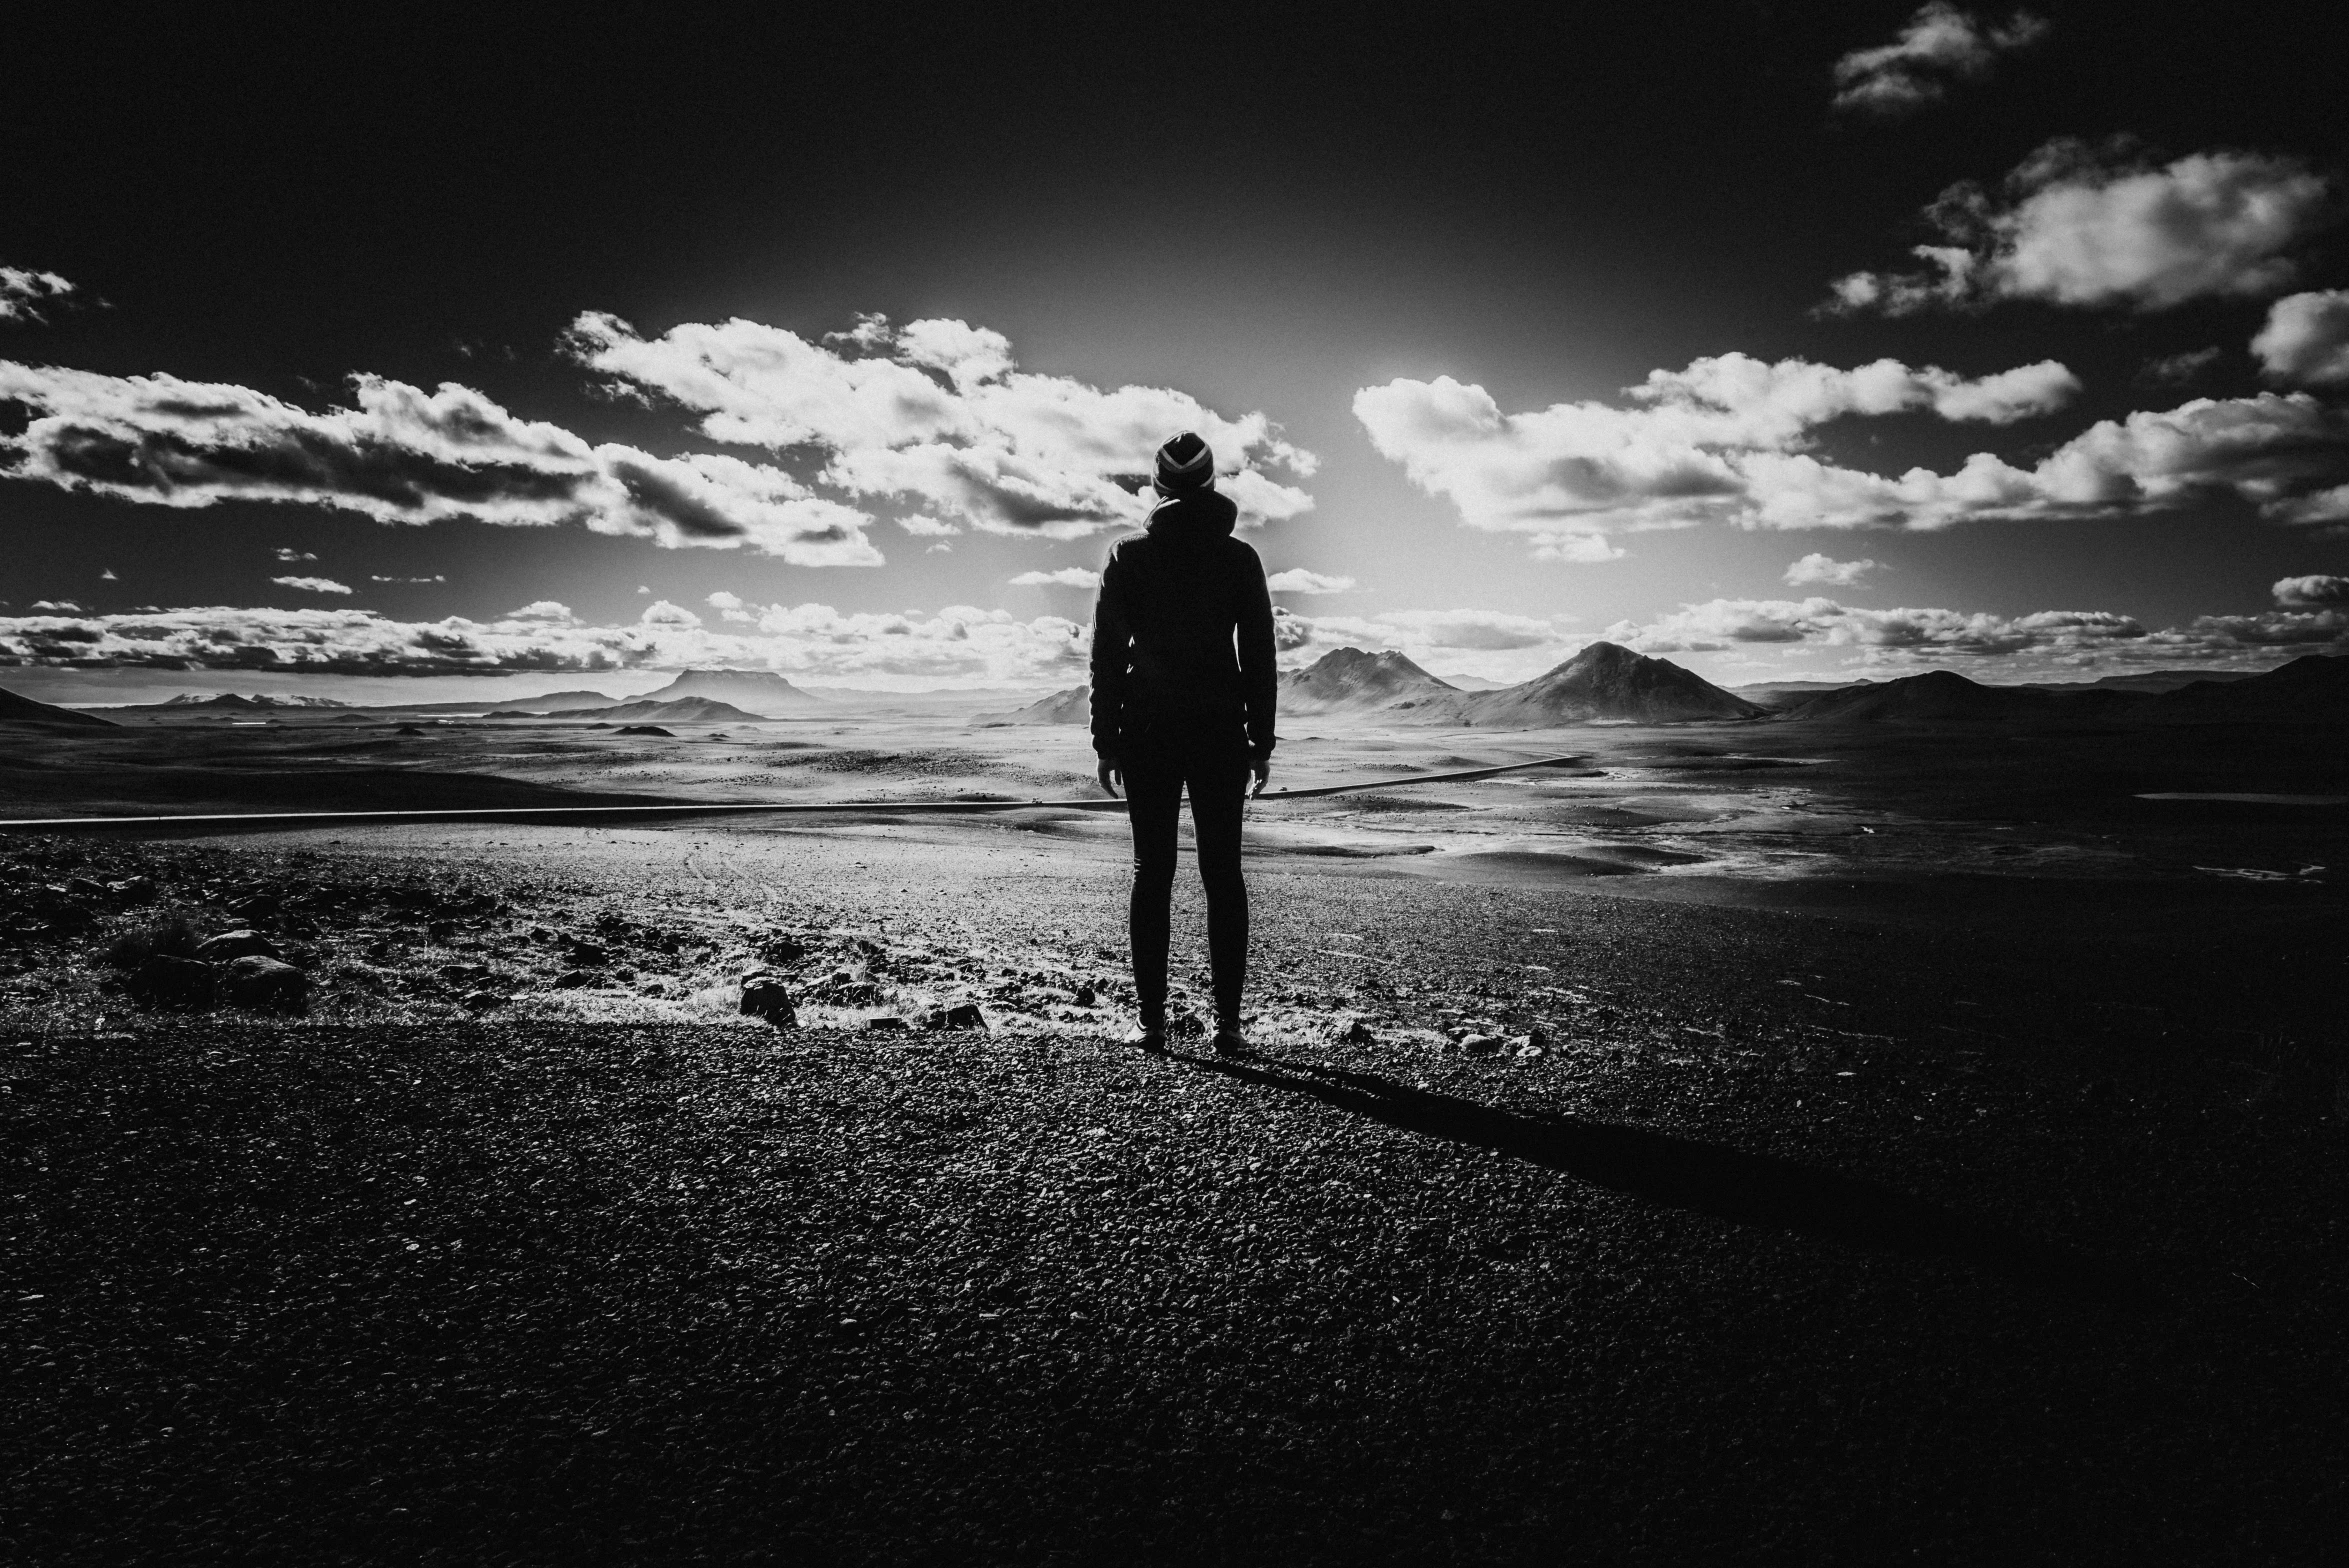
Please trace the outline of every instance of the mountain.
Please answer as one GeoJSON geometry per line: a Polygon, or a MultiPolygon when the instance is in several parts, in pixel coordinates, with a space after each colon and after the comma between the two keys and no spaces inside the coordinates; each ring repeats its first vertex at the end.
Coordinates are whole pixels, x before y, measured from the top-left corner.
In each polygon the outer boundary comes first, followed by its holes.
{"type": "Polygon", "coordinates": [[[576,709],[616,706],[619,700],[603,693],[586,690],[574,690],[553,693],[537,698],[517,699],[514,705],[544,712],[559,712],[576,709]]]}
{"type": "Polygon", "coordinates": [[[1453,674],[1435,677],[1441,681],[1461,691],[1482,692],[1503,689],[1510,683],[1472,675],[1453,674]]]}
{"type": "Polygon", "coordinates": [[[2249,678],[2201,681],[2153,697],[2146,706],[2146,716],[2158,720],[2282,721],[2339,722],[2349,719],[2349,656],[2305,655],[2273,670],[2249,678]]]}
{"type": "Polygon", "coordinates": [[[970,721],[971,727],[992,727],[1046,725],[1084,725],[1090,722],[1090,687],[1083,685],[1057,692],[1019,709],[1006,713],[977,715],[970,721]]]}
{"type": "Polygon", "coordinates": [[[171,708],[196,706],[227,709],[306,708],[345,709],[352,705],[335,699],[304,695],[276,696],[262,694],[246,697],[231,693],[222,693],[207,697],[183,693],[151,706],[171,708]]]}
{"type": "Polygon", "coordinates": [[[1537,728],[1598,720],[1656,723],[1755,718],[1766,711],[1670,661],[1641,655],[1613,643],[1599,642],[1587,646],[1567,662],[1530,681],[1494,692],[1468,696],[1456,705],[1460,722],[1486,727],[1537,728]]]}
{"type": "Polygon", "coordinates": [[[687,698],[701,698],[723,703],[747,705],[753,713],[772,713],[791,709],[823,706],[822,700],[771,671],[711,670],[684,670],[669,685],[647,694],[640,700],[660,702],[687,698]]]}
{"type": "Polygon", "coordinates": [[[1353,648],[1342,648],[1327,654],[1310,667],[1282,676],[1278,704],[1283,712],[1309,714],[1419,708],[1434,701],[1460,696],[1458,689],[1434,677],[1404,655],[1391,650],[1374,654],[1353,648]]]}
{"type": "Polygon", "coordinates": [[[693,697],[666,701],[645,699],[603,708],[570,710],[565,713],[566,718],[600,720],[623,723],[715,723],[760,722],[762,715],[744,711],[725,702],[693,697]]]}
{"type": "Polygon", "coordinates": [[[2071,719],[2091,720],[2112,717],[2144,700],[2143,694],[2116,690],[2055,692],[2019,685],[1986,686],[1950,671],[1932,671],[1923,674],[1826,692],[1782,710],[1779,718],[1808,721],[1913,723],[2071,719]]]}
{"type": "Polygon", "coordinates": [[[2102,677],[2092,682],[2028,682],[2024,684],[2036,689],[2054,692],[2117,690],[2151,694],[2163,693],[2201,682],[2228,683],[2256,678],[2260,672],[2233,671],[2154,670],[2102,677]]]}
{"type": "Polygon", "coordinates": [[[0,689],[0,722],[64,728],[121,728],[115,721],[98,716],[48,704],[0,689]]]}

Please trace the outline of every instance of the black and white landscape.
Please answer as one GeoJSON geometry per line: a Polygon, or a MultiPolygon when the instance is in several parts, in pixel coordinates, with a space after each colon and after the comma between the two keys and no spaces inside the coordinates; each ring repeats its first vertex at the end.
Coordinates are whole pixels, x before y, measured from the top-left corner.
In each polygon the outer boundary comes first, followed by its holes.
{"type": "Polygon", "coordinates": [[[781,11],[768,20],[53,18],[11,27],[11,194],[0,219],[0,1129],[10,1358],[0,1542],[29,1562],[2309,1563],[2344,1540],[2349,864],[2349,149],[2316,9],[2191,18],[2096,4],[1936,3],[1427,14],[781,11]],[[1105,548],[1148,516],[1151,452],[1183,428],[1206,436],[1276,604],[1281,746],[1243,832],[1255,921],[1246,1061],[1212,1055],[1197,883],[1177,884],[1174,1053],[1132,1050],[1124,813],[1096,784],[1086,655],[1105,548]]]}

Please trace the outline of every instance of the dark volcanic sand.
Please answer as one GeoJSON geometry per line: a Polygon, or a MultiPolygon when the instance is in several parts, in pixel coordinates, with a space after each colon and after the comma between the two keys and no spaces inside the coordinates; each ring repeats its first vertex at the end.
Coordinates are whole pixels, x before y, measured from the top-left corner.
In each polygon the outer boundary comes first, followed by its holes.
{"type": "MultiPolygon", "coordinates": [[[[2349,1527],[2341,902],[2328,879],[2276,871],[2340,829],[2292,808],[2138,805],[2042,775],[2020,805],[1956,778],[1929,817],[1942,842],[2065,856],[2062,875],[1918,875],[1919,843],[1837,878],[1632,875],[1475,883],[1270,850],[1255,861],[1261,1063],[1152,1059],[1115,1045],[1109,959],[1123,883],[1115,833],[1043,817],[948,830],[875,818],[823,831],[440,829],[20,846],[19,878],[149,871],[163,887],[75,938],[18,934],[4,1069],[12,1364],[0,1540],[28,1561],[2300,1562],[2320,1560],[2349,1527]],[[327,980],[311,1021],[149,1013],[96,990],[90,945],[169,903],[216,929],[250,886],[357,888],[463,885],[479,910],[435,936],[358,902],[285,932],[327,980]],[[906,994],[979,994],[993,1034],[774,1032],[691,998],[782,931],[809,942],[797,988],[855,952],[852,929],[883,951],[870,972],[906,994]],[[606,930],[630,980],[553,993],[544,936],[606,930]],[[487,971],[511,1000],[470,1019],[449,964],[487,971]],[[1508,1055],[1471,1057],[1435,1029],[1494,1030],[1508,1055]],[[1336,1044],[1331,1021],[1360,1014],[1376,1042],[1336,1044]]],[[[1199,952],[1196,895],[1183,889],[1177,941],[1199,952]]],[[[1887,828],[1882,796],[1831,809],[1887,828]]]]}

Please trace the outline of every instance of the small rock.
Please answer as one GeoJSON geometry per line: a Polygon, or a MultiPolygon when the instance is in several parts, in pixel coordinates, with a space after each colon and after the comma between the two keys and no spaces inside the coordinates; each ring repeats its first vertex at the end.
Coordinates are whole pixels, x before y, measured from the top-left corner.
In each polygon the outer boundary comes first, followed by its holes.
{"type": "Polygon", "coordinates": [[[461,1000],[461,1005],[473,1012],[482,1012],[504,1005],[509,998],[500,993],[484,989],[467,993],[461,1000]]]}
{"type": "Polygon", "coordinates": [[[863,1026],[864,1032],[889,1033],[910,1031],[911,1026],[904,1018],[892,1015],[880,1015],[866,1019],[863,1026]]]}
{"type": "Polygon", "coordinates": [[[582,941],[574,941],[569,945],[566,955],[568,962],[577,967],[586,968],[601,967],[609,961],[609,952],[599,945],[582,941]]]}
{"type": "Polygon", "coordinates": [[[108,896],[108,889],[92,879],[85,877],[72,877],[65,884],[66,893],[72,898],[86,900],[99,900],[108,896]]]}
{"type": "Polygon", "coordinates": [[[216,935],[197,944],[195,956],[208,962],[223,963],[250,956],[280,958],[280,952],[269,939],[250,929],[239,929],[216,935]]]}
{"type": "Polygon", "coordinates": [[[441,966],[439,972],[443,978],[456,982],[472,982],[486,979],[490,972],[487,965],[475,963],[452,963],[441,966]]]}
{"type": "Polygon", "coordinates": [[[110,894],[132,901],[142,900],[152,895],[155,886],[151,878],[141,876],[130,878],[108,883],[106,887],[110,894]]]}
{"type": "Polygon", "coordinates": [[[1502,1036],[1494,1034],[1468,1034],[1460,1038],[1458,1044],[1465,1053],[1474,1056],[1490,1056],[1498,1054],[1506,1042],[1502,1036]]]}
{"type": "Polygon", "coordinates": [[[1340,1043],[1363,1045],[1376,1044],[1376,1036],[1363,1018],[1356,1016],[1339,1020],[1333,1025],[1332,1037],[1340,1043]]]}
{"type": "Polygon", "coordinates": [[[298,1012],[307,1002],[310,981],[305,973],[294,966],[271,957],[255,954],[237,958],[227,965],[222,986],[229,1003],[240,1007],[298,1012]]]}
{"type": "Polygon", "coordinates": [[[282,909],[281,901],[272,894],[258,894],[241,899],[229,906],[231,913],[244,920],[253,921],[267,920],[279,914],[282,909]]]}
{"type": "Polygon", "coordinates": [[[743,982],[739,1011],[744,1015],[759,1017],[776,1028],[793,1027],[797,1023],[795,1006],[789,991],[782,981],[771,976],[752,976],[743,982]]]}
{"type": "Polygon", "coordinates": [[[1074,991],[1073,1000],[1075,1005],[1082,1008],[1091,1008],[1098,1004],[1098,994],[1092,985],[1081,985],[1074,991]]]}
{"type": "Polygon", "coordinates": [[[988,1027],[985,1015],[977,1004],[967,1002],[933,1010],[924,1017],[924,1027],[931,1030],[984,1030],[988,1027]]]}
{"type": "Polygon", "coordinates": [[[592,987],[597,983],[597,977],[583,970],[573,969],[564,971],[551,982],[552,989],[576,989],[592,987]]]}
{"type": "Polygon", "coordinates": [[[151,1004],[166,1006],[208,1006],[215,1000],[219,977],[212,965],[196,959],[158,953],[144,959],[128,978],[125,989],[151,1004]]]}

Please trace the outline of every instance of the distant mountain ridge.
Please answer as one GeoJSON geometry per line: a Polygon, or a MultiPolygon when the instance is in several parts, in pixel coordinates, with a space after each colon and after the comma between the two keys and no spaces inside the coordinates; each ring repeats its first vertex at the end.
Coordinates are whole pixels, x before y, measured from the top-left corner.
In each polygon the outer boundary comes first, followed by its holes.
{"type": "Polygon", "coordinates": [[[587,719],[625,723],[716,723],[759,722],[765,715],[749,712],[725,702],[695,696],[664,701],[648,698],[603,708],[565,710],[563,717],[571,719],[587,719]]]}
{"type": "Polygon", "coordinates": [[[2306,655],[2256,676],[2222,671],[2217,677],[2150,691],[2100,683],[2069,688],[1981,684],[1950,671],[1934,671],[1881,683],[1834,690],[1787,708],[1776,716],[1785,721],[1921,723],[1985,721],[2190,722],[2204,721],[2337,722],[2349,718],[2349,657],[2306,655]]]}
{"type": "Polygon", "coordinates": [[[756,712],[767,713],[822,706],[824,700],[796,686],[774,671],[749,671],[722,669],[690,669],[680,672],[670,684],[647,694],[640,700],[657,702],[696,698],[740,705],[747,704],[756,712]]]}
{"type": "Polygon", "coordinates": [[[1053,693],[1035,702],[1010,712],[976,715],[968,722],[974,728],[1056,725],[1086,725],[1090,723],[1090,685],[1081,685],[1053,693]]]}
{"type": "Polygon", "coordinates": [[[240,709],[261,709],[281,707],[302,708],[347,709],[351,704],[335,699],[303,695],[277,696],[257,693],[250,697],[241,696],[231,691],[207,696],[181,693],[153,706],[166,707],[186,707],[197,706],[240,709]]]}

